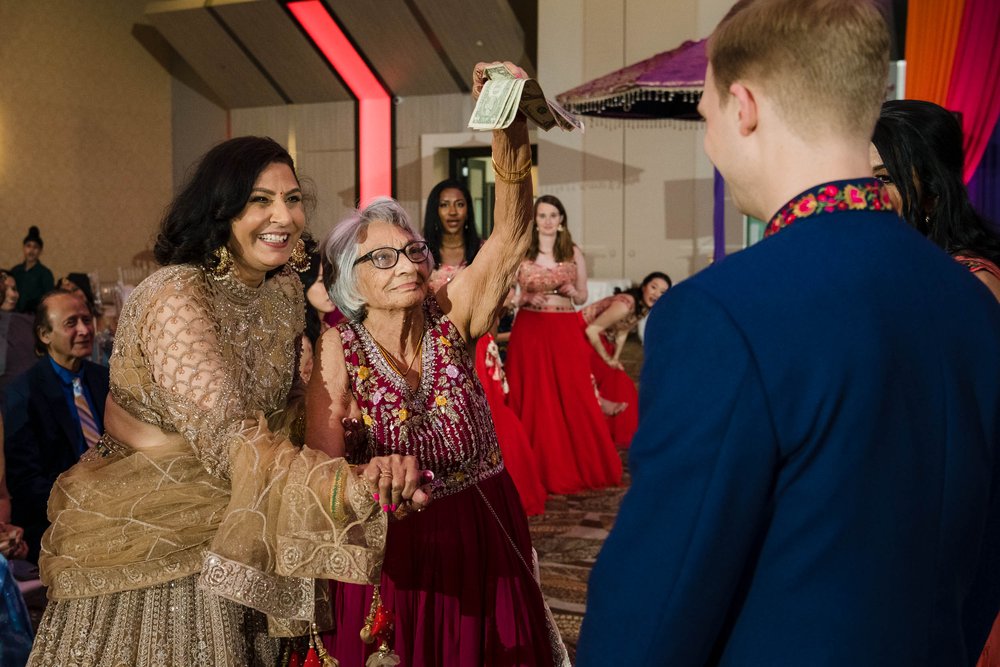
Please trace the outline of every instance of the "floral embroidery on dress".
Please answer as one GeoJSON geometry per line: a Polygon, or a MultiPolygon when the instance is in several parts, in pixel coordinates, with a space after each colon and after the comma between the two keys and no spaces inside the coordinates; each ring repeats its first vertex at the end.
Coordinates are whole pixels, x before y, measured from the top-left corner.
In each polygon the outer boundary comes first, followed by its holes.
{"type": "Polygon", "coordinates": [[[367,458],[395,453],[418,456],[421,465],[436,473],[432,488],[437,497],[459,491],[502,470],[503,465],[488,404],[467,347],[453,324],[440,310],[435,299],[430,295],[424,305],[427,327],[424,334],[420,381],[415,390],[386,363],[372,337],[361,323],[345,322],[337,325],[344,343],[345,361],[355,397],[367,429],[366,448],[357,456],[367,458]]]}
{"type": "Polygon", "coordinates": [[[887,191],[879,179],[871,178],[854,181],[843,181],[833,182],[814,187],[792,199],[770,220],[764,233],[765,237],[772,235],[795,221],[818,214],[852,210],[889,211],[893,210],[887,191]]]}

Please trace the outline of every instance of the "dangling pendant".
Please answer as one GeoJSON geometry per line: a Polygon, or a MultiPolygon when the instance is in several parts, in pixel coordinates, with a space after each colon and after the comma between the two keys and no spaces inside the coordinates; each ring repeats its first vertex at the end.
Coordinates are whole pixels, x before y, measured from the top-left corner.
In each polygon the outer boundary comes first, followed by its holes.
{"type": "Polygon", "coordinates": [[[394,667],[400,664],[400,658],[391,648],[390,641],[394,627],[394,613],[385,607],[380,596],[379,585],[374,585],[373,590],[372,604],[361,632],[361,638],[368,645],[378,640],[379,649],[366,660],[365,667],[394,667]]]}
{"type": "Polygon", "coordinates": [[[323,667],[339,667],[339,662],[327,652],[325,646],[320,638],[316,624],[312,622],[311,626],[310,639],[311,647],[310,652],[314,649],[318,660],[317,664],[323,667]]]}

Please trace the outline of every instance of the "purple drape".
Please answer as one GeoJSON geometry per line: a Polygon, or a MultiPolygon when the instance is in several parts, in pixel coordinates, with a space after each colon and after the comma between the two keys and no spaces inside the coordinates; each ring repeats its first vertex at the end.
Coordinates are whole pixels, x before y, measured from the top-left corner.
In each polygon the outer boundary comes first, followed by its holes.
{"type": "Polygon", "coordinates": [[[723,178],[716,168],[714,171],[714,197],[713,220],[713,241],[714,245],[713,254],[713,261],[718,261],[724,258],[726,254],[725,245],[726,236],[725,231],[724,199],[725,187],[725,183],[723,178]]]}
{"type": "Polygon", "coordinates": [[[1000,114],[1000,70],[997,66],[997,46],[1000,42],[1000,3],[996,0],[965,0],[964,12],[952,69],[946,108],[961,112],[965,137],[964,146],[966,160],[964,175],[966,182],[970,180],[982,156],[1000,114]]]}
{"type": "Polygon", "coordinates": [[[1000,232],[1000,122],[994,128],[976,171],[968,185],[968,192],[973,205],[978,212],[993,224],[994,229],[1000,232]]]}

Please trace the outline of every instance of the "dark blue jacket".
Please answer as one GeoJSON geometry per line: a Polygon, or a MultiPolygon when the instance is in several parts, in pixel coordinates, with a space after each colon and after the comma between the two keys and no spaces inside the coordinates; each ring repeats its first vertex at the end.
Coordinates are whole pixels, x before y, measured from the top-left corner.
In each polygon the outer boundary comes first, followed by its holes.
{"type": "Polygon", "coordinates": [[[629,452],[633,483],[590,579],[587,611],[578,648],[578,667],[617,665],[826,667],[955,666],[975,664],[1000,603],[1000,306],[979,280],[890,212],[843,212],[802,220],[671,289],[654,308],[647,326],[640,398],[641,424],[629,452]]]}
{"type": "MultiPolygon", "coordinates": [[[[53,483],[59,475],[79,460],[80,423],[72,416],[57,375],[47,355],[7,386],[4,410],[4,442],[7,482],[11,497],[13,523],[24,528],[24,536],[29,545],[29,560],[37,561],[41,537],[48,525],[47,502],[53,483]]],[[[99,423],[103,424],[105,402],[109,389],[109,369],[84,360],[82,368],[82,380],[90,393],[99,423]]]]}

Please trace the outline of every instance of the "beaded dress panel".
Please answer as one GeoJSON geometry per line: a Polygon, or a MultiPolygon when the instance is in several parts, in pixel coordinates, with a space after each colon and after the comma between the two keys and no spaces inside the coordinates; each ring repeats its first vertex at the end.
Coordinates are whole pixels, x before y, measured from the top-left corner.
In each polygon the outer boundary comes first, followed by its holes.
{"type": "Polygon", "coordinates": [[[422,466],[432,470],[436,477],[432,485],[434,497],[439,498],[462,490],[501,471],[503,464],[488,404],[466,344],[451,321],[441,311],[433,295],[424,301],[426,327],[424,332],[420,385],[412,390],[399,374],[390,369],[368,331],[361,323],[345,322],[338,325],[353,393],[367,428],[367,451],[354,454],[360,462],[374,455],[400,454],[417,456],[422,466]]]}
{"type": "Polygon", "coordinates": [[[554,292],[562,285],[575,283],[577,278],[577,266],[574,260],[559,263],[553,267],[547,267],[526,259],[521,262],[518,273],[518,281],[522,290],[529,292],[554,292]]]}

